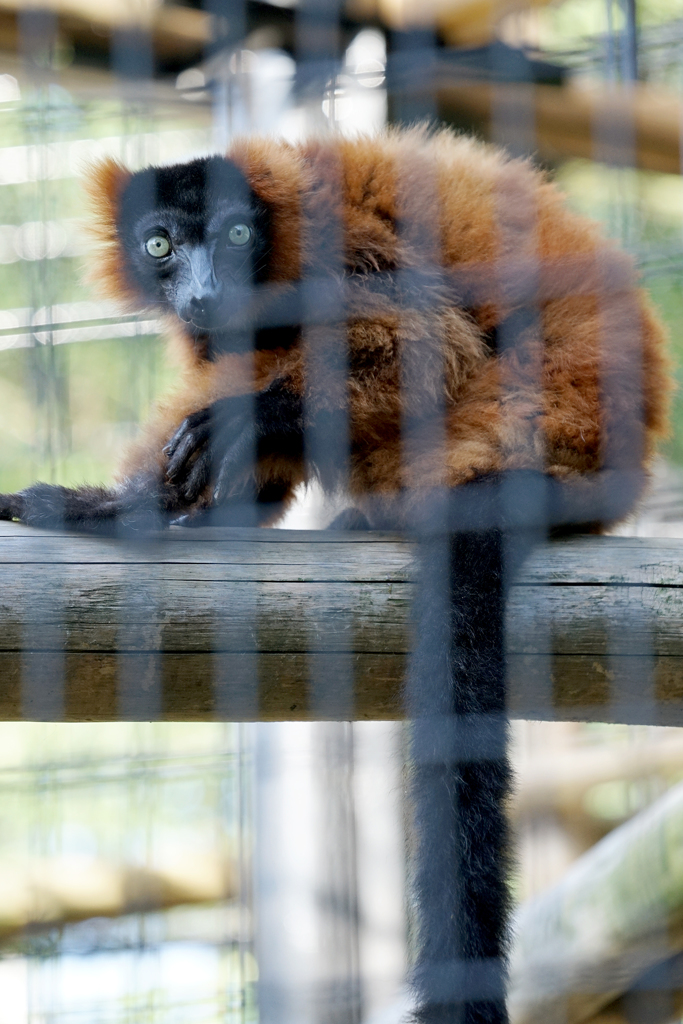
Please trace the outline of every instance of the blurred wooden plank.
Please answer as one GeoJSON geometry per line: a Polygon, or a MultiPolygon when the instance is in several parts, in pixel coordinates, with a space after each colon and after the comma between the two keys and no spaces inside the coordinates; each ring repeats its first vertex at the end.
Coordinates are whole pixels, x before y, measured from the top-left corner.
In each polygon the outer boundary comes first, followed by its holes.
{"type": "MultiPolygon", "coordinates": [[[[411,639],[411,604],[415,591],[412,541],[394,535],[268,530],[174,530],[135,543],[32,531],[17,524],[2,524],[0,531],[0,718],[11,719],[62,716],[71,721],[149,718],[149,689],[158,688],[158,705],[151,716],[170,720],[346,718],[389,719],[402,717],[402,685],[411,639]],[[122,676],[128,680],[125,708],[118,693],[122,676]]],[[[512,717],[683,725],[683,541],[587,537],[543,545],[530,559],[511,594],[507,624],[510,708],[512,717]]]]}
{"type": "Polygon", "coordinates": [[[450,45],[467,46],[481,46],[493,40],[501,20],[509,14],[547,5],[551,0],[432,0],[426,3],[422,0],[346,0],[346,10],[348,15],[359,20],[376,21],[392,29],[404,30],[419,27],[437,27],[441,35],[450,45]]]}
{"type": "Polygon", "coordinates": [[[531,122],[535,124],[535,145],[544,157],[551,159],[579,157],[674,174],[681,174],[681,155],[680,138],[683,121],[683,103],[680,96],[670,91],[641,84],[587,86],[572,84],[561,86],[518,83],[493,84],[449,81],[444,77],[435,91],[440,116],[462,123],[463,115],[485,127],[491,122],[495,105],[506,110],[514,121],[514,110],[530,112],[531,122]]]}
{"type": "Polygon", "coordinates": [[[617,999],[604,1010],[586,1020],[586,1024],[632,1024],[636,1021],[646,1024],[669,1024],[673,1021],[678,1022],[683,1015],[683,953],[657,964],[650,970],[636,979],[632,988],[617,999]]]}
{"type": "MultiPolygon", "coordinates": [[[[201,60],[205,47],[212,39],[212,18],[207,12],[178,4],[161,5],[154,0],[140,0],[133,6],[122,4],[115,0],[49,0],[48,2],[35,5],[36,9],[54,13],[60,34],[86,52],[106,57],[114,32],[142,33],[147,37],[157,60],[174,62],[185,62],[201,60]]],[[[0,0],[0,49],[15,50],[20,46],[18,15],[27,5],[21,0],[0,0]]]]}
{"type": "Polygon", "coordinates": [[[0,940],[4,941],[22,931],[62,927],[68,923],[99,917],[119,917],[123,915],[171,908],[179,905],[204,904],[235,898],[238,894],[238,866],[233,859],[210,850],[179,851],[174,859],[151,867],[115,862],[98,858],[72,857],[37,858],[0,862],[0,940]]]}
{"type": "Polygon", "coordinates": [[[554,813],[572,821],[591,812],[585,804],[585,796],[594,786],[612,782],[625,783],[660,776],[677,780],[683,773],[683,732],[674,732],[663,737],[657,733],[646,741],[642,740],[636,745],[596,745],[578,746],[572,750],[552,751],[542,757],[535,757],[516,766],[517,780],[512,807],[516,815],[554,813]]]}
{"type": "Polygon", "coordinates": [[[516,939],[512,958],[509,1002],[512,1024],[578,1024],[603,1020],[599,1012],[610,1007],[615,1016],[603,1018],[610,1024],[623,1020],[646,1020],[661,1024],[676,1019],[674,999],[670,1002],[671,1015],[658,1015],[656,992],[674,991],[674,971],[656,970],[683,949],[683,788],[680,784],[645,811],[611,833],[576,862],[558,884],[522,907],[514,926],[516,939]],[[640,1008],[649,1012],[641,1017],[622,995],[641,992],[640,1008]]]}

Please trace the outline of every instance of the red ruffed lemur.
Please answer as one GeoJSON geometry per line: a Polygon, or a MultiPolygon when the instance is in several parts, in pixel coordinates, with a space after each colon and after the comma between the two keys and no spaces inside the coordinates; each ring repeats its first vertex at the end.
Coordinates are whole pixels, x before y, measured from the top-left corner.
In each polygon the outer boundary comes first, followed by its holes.
{"type": "Polygon", "coordinates": [[[418,1002],[415,1019],[426,1024],[499,1024],[507,1020],[504,995],[507,902],[505,801],[508,793],[503,648],[504,554],[511,544],[505,518],[491,519],[491,489],[522,480],[510,502],[550,500],[552,521],[599,525],[626,516],[639,495],[657,440],[665,433],[670,385],[662,327],[639,286],[630,258],[604,239],[595,225],[568,209],[559,190],[531,164],[465,137],[416,129],[351,140],[332,136],[294,145],[262,138],[237,140],[228,154],[132,173],[110,160],[95,168],[88,184],[101,251],[93,260],[104,292],[133,310],[150,309],[163,317],[180,366],[177,385],[124,458],[115,486],[70,489],[40,484],[0,499],[0,518],[99,532],[142,530],[171,521],[241,523],[275,523],[299,484],[316,477],[331,491],[343,484],[368,525],[409,523],[432,494],[482,489],[482,527],[472,520],[448,541],[445,562],[437,540],[423,561],[424,601],[418,617],[429,642],[416,644],[417,684],[408,684],[407,710],[417,721],[436,722],[436,732],[416,729],[414,792],[419,838],[415,878],[421,945],[413,976],[418,1002]],[[431,598],[428,584],[445,574],[451,602],[444,631],[444,604],[431,598]],[[339,445],[307,444],[308,436],[331,439],[348,429],[348,456],[340,469],[339,445]]]}
{"type": "MultiPolygon", "coordinates": [[[[124,458],[115,487],[64,489],[38,485],[1,501],[0,515],[40,526],[58,525],[96,531],[145,525],[156,513],[170,519],[221,509],[223,523],[240,514],[240,499],[255,492],[259,521],[276,521],[298,485],[316,474],[336,484],[332,468],[304,459],[303,429],[341,408],[349,410],[348,492],[372,522],[372,510],[397,493],[452,486],[511,469],[528,468],[587,489],[592,474],[607,468],[645,469],[665,428],[669,384],[662,328],[637,282],[630,258],[602,238],[596,225],[568,209],[559,190],[530,164],[465,137],[414,130],[358,139],[325,138],[294,146],[260,137],[237,141],[228,155],[131,173],[112,160],[95,167],[87,184],[95,209],[94,226],[101,246],[92,275],[105,293],[134,310],[153,309],[167,320],[170,344],[179,360],[178,383],[124,458]],[[401,443],[402,425],[440,415],[444,424],[406,446],[401,443]],[[324,306],[316,318],[316,298],[344,286],[342,314],[324,306]],[[349,371],[342,387],[325,379],[325,360],[339,364],[339,350],[349,371]],[[313,354],[318,370],[309,384],[307,361],[313,354]],[[538,286],[521,289],[515,275],[538,286]]],[[[630,492],[609,518],[624,517],[638,495],[630,492]]]]}

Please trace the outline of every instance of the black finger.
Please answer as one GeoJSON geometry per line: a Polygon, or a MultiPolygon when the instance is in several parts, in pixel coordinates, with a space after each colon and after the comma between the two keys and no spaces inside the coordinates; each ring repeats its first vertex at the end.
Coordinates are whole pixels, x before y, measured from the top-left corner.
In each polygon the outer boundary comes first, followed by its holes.
{"type": "Polygon", "coordinates": [[[230,490],[231,477],[235,475],[238,469],[243,468],[246,463],[255,461],[256,454],[254,429],[253,425],[244,429],[235,441],[221,458],[213,495],[214,502],[218,504],[225,500],[230,490]]]}
{"type": "Polygon", "coordinates": [[[231,481],[234,474],[234,468],[227,452],[221,461],[213,491],[213,504],[221,504],[229,494],[231,481]]]}
{"type": "Polygon", "coordinates": [[[199,453],[188,474],[187,479],[181,489],[185,498],[189,501],[194,501],[206,485],[209,479],[212,465],[212,454],[208,445],[204,450],[199,453]]]}
{"type": "Polygon", "coordinates": [[[182,475],[182,471],[189,457],[193,454],[202,446],[209,436],[210,432],[210,423],[205,423],[189,433],[180,441],[173,455],[169,460],[166,470],[167,477],[172,481],[182,475]]]}
{"type": "Polygon", "coordinates": [[[211,415],[210,409],[202,409],[197,412],[192,414],[184,419],[180,426],[169,441],[162,450],[168,457],[172,456],[180,443],[187,434],[210,419],[211,415]]]}

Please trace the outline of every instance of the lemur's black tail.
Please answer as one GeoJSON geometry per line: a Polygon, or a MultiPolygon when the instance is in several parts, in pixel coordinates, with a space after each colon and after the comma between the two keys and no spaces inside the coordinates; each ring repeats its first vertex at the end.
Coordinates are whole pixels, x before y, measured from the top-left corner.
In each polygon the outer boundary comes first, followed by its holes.
{"type": "Polygon", "coordinates": [[[0,520],[17,519],[29,526],[51,530],[62,529],[105,535],[145,532],[161,528],[164,524],[164,512],[155,481],[145,479],[115,488],[87,486],[72,488],[42,483],[38,483],[16,494],[0,495],[0,520]]]}
{"type": "Polygon", "coordinates": [[[198,502],[188,504],[174,484],[150,475],[140,474],[113,488],[86,486],[74,488],[38,483],[16,494],[0,495],[0,520],[19,520],[28,526],[50,530],[69,530],[103,536],[126,537],[142,536],[163,529],[175,523],[186,526],[258,526],[277,517],[285,507],[291,488],[288,482],[265,485],[258,493],[248,480],[239,493],[219,506],[204,507],[198,502]]]}
{"type": "Polygon", "coordinates": [[[492,530],[431,539],[422,544],[422,587],[416,610],[417,637],[408,686],[408,710],[413,722],[413,810],[415,818],[414,888],[418,951],[412,979],[418,1004],[413,1019],[420,1024],[508,1024],[505,1000],[508,907],[508,830],[504,806],[510,789],[511,774],[506,752],[507,736],[504,653],[505,537],[500,531],[492,530]]]}

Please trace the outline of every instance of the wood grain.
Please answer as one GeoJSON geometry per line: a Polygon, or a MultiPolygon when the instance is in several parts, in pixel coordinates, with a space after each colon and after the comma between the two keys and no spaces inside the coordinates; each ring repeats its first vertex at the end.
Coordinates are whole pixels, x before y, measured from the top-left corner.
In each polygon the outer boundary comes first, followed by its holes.
{"type": "MultiPolygon", "coordinates": [[[[415,593],[414,542],[396,535],[267,530],[173,530],[135,542],[32,531],[17,524],[0,524],[0,718],[106,720],[121,718],[276,720],[316,718],[392,719],[402,717],[402,684],[411,642],[411,606],[415,593]]],[[[584,537],[546,544],[534,553],[511,592],[507,624],[510,713],[525,718],[683,724],[683,541],[584,537]]]]}

